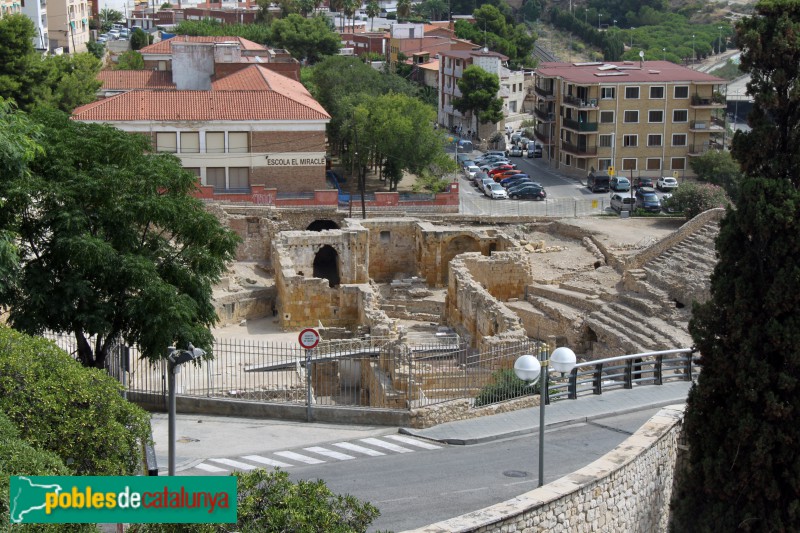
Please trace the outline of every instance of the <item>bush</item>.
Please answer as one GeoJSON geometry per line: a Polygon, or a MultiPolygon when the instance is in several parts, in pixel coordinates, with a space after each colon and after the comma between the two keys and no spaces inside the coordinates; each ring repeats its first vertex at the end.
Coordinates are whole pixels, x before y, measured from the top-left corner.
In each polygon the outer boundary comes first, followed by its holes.
{"type": "Polygon", "coordinates": [[[669,200],[670,206],[677,211],[682,211],[686,219],[688,220],[709,209],[730,206],[730,200],[722,187],[706,183],[700,184],[692,182],[684,182],[678,188],[673,191],[672,196],[669,200]]]}
{"type": "Polygon", "coordinates": [[[492,373],[492,382],[483,387],[475,398],[475,407],[478,407],[495,403],[506,400],[529,395],[538,394],[538,382],[529,386],[526,382],[518,378],[512,369],[504,369],[492,373]]]}
{"type": "Polygon", "coordinates": [[[21,438],[36,449],[49,451],[59,456],[72,475],[131,475],[137,472],[140,455],[140,443],[149,438],[149,420],[147,412],[121,398],[121,385],[101,370],[85,368],[49,341],[25,335],[5,327],[0,327],[0,408],[17,427],[21,438]]]}

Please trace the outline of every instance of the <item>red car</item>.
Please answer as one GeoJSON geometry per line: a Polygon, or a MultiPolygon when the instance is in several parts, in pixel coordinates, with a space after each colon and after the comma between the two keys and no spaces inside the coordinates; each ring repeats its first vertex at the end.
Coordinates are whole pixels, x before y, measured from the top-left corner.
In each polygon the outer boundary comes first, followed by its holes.
{"type": "Polygon", "coordinates": [[[508,170],[497,173],[492,175],[493,179],[497,182],[499,182],[505,178],[520,174],[524,174],[523,170],[513,169],[512,170],[508,170]]]}
{"type": "Polygon", "coordinates": [[[510,170],[514,170],[514,167],[511,165],[501,165],[491,170],[488,173],[490,177],[494,177],[493,176],[502,172],[510,170]]]}

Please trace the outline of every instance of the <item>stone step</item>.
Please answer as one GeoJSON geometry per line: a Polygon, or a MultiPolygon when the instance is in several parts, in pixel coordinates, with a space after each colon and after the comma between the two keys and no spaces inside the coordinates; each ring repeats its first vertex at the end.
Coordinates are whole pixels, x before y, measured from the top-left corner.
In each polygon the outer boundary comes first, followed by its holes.
{"type": "Polygon", "coordinates": [[[657,301],[647,295],[642,295],[638,293],[630,292],[623,292],[618,296],[620,303],[621,303],[647,316],[654,316],[665,312],[663,301],[657,301]]]}
{"type": "Polygon", "coordinates": [[[583,292],[578,292],[551,285],[534,284],[527,286],[527,292],[529,300],[531,296],[543,297],[558,303],[564,304],[589,312],[598,310],[602,307],[602,303],[599,299],[599,295],[594,294],[590,295],[583,292]]]}
{"type": "Polygon", "coordinates": [[[594,313],[588,317],[587,322],[596,328],[599,326],[605,329],[605,331],[617,336],[621,345],[626,341],[642,348],[642,351],[653,351],[661,349],[667,349],[663,342],[659,342],[658,335],[645,329],[623,316],[613,316],[605,312],[600,313],[594,313]]]}
{"type": "Polygon", "coordinates": [[[557,320],[561,319],[574,320],[581,318],[587,314],[585,310],[576,308],[569,305],[551,301],[546,298],[529,296],[529,302],[535,307],[541,311],[549,318],[557,320]]]}
{"type": "Polygon", "coordinates": [[[640,340],[632,336],[627,336],[616,326],[605,321],[601,315],[592,316],[586,318],[585,324],[593,330],[597,336],[598,342],[606,346],[610,345],[610,349],[604,349],[593,346],[593,355],[597,358],[613,355],[620,355],[620,351],[624,353],[636,353],[650,351],[649,344],[640,344],[640,340]],[[611,342],[607,342],[605,338],[610,338],[611,342]]]}
{"type": "Polygon", "coordinates": [[[631,321],[642,326],[646,330],[658,334],[653,338],[667,345],[666,349],[675,348],[682,348],[692,346],[691,338],[688,332],[688,324],[675,321],[669,321],[657,316],[642,316],[627,306],[617,302],[610,304],[608,308],[631,321]]]}

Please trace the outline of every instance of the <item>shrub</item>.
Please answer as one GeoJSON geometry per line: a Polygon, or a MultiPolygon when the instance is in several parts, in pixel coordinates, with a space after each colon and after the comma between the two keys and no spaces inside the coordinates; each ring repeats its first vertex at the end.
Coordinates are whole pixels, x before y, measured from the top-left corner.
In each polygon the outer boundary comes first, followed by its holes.
{"type": "Polygon", "coordinates": [[[478,407],[506,400],[533,394],[538,394],[538,382],[529,386],[526,382],[518,378],[512,369],[504,369],[492,373],[492,382],[484,386],[475,398],[475,406],[478,407]]]}
{"type": "Polygon", "coordinates": [[[678,211],[682,211],[686,219],[688,220],[705,211],[714,208],[725,207],[731,203],[730,200],[722,187],[706,183],[701,184],[690,182],[684,182],[672,193],[672,196],[669,200],[671,207],[678,211]]]}

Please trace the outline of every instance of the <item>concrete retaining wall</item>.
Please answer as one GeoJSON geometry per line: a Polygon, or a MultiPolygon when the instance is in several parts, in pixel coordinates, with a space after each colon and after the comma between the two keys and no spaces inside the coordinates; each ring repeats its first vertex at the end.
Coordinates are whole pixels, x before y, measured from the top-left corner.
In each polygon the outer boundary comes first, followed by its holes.
{"type": "Polygon", "coordinates": [[[609,453],[591,464],[556,481],[507,501],[480,510],[414,530],[413,533],[512,532],[528,533],[539,532],[571,532],[616,531],[648,533],[666,531],[667,527],[678,441],[683,419],[683,406],[672,406],[663,409],[646,423],[633,435],[609,453]]]}

